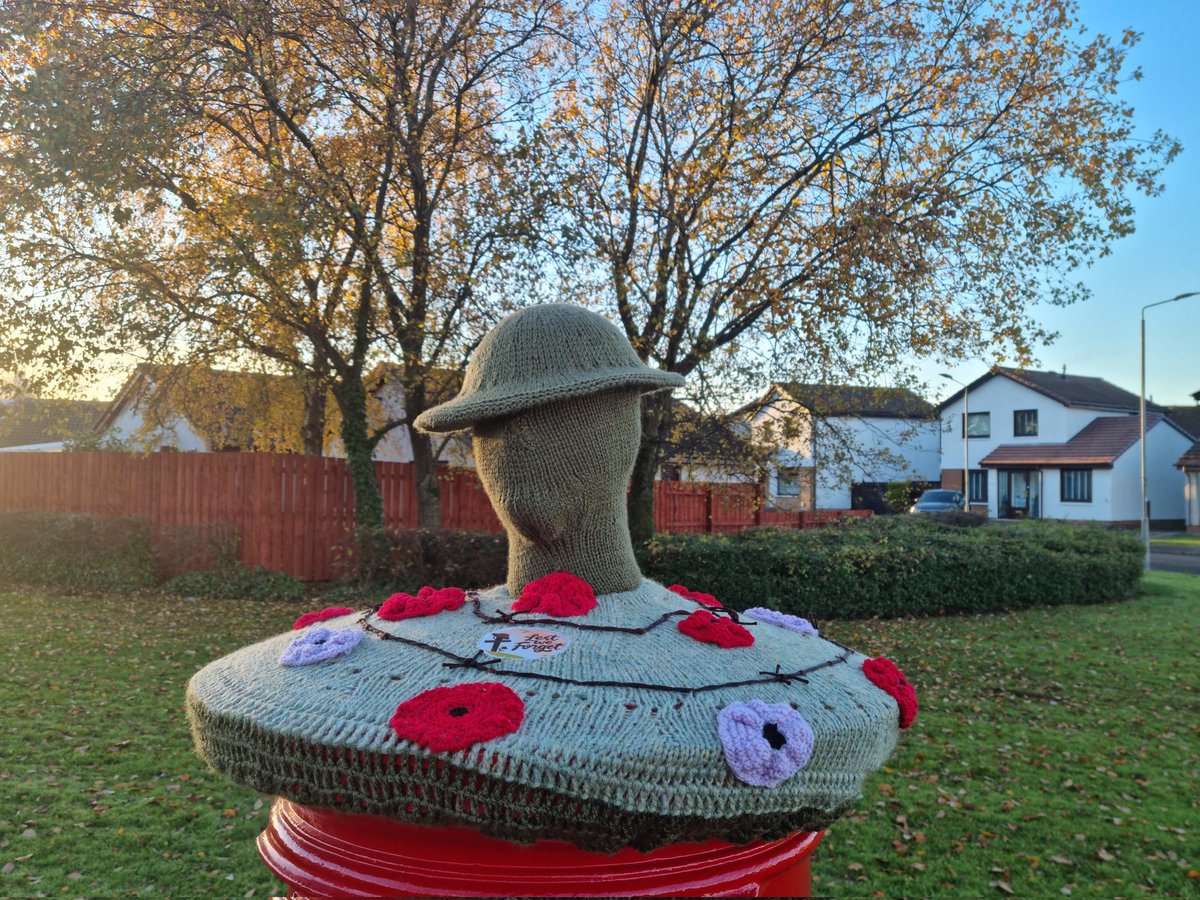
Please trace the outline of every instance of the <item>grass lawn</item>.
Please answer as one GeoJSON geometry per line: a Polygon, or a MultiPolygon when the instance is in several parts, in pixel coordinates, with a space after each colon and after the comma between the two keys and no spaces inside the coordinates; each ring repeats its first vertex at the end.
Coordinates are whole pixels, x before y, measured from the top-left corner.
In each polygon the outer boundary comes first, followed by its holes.
{"type": "MultiPolygon", "coordinates": [[[[872,653],[894,657],[916,685],[923,709],[887,769],[871,779],[857,812],[836,825],[814,856],[815,892],[847,896],[950,893],[977,896],[1187,894],[1200,884],[1200,770],[1200,577],[1152,573],[1144,597],[1124,604],[933,620],[823,623],[830,635],[872,653]]],[[[0,896],[82,896],[163,893],[179,896],[263,897],[282,890],[258,860],[253,840],[264,825],[269,802],[204,770],[192,752],[182,709],[183,684],[201,663],[288,626],[306,603],[168,602],[155,598],[63,598],[0,592],[3,723],[0,741],[0,896]]]]}

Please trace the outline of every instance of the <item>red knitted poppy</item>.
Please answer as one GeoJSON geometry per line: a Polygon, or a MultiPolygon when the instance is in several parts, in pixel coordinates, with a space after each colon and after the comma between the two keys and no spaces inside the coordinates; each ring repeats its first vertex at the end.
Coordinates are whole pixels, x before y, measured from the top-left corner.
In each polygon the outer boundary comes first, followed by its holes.
{"type": "Polygon", "coordinates": [[[906,679],[895,663],[886,658],[865,659],[862,666],[863,672],[870,681],[893,697],[899,705],[900,717],[900,726],[903,730],[910,726],[918,711],[918,704],[914,688],[906,679]]]}
{"type": "Polygon", "coordinates": [[[315,623],[352,613],[355,609],[348,607],[327,607],[318,611],[311,611],[300,616],[293,625],[293,629],[301,629],[315,623]]]}
{"type": "Polygon", "coordinates": [[[519,696],[505,685],[493,681],[434,688],[423,692],[401,703],[388,722],[399,738],[408,740],[435,752],[452,752],[514,732],[519,728],[523,720],[524,706],[519,696]]]}
{"type": "Polygon", "coordinates": [[[678,623],[678,628],[680,632],[699,641],[713,643],[724,648],[731,648],[749,646],[754,643],[754,637],[746,628],[727,618],[717,616],[707,609],[696,611],[678,623]]]}
{"type": "Polygon", "coordinates": [[[415,597],[406,593],[398,593],[389,598],[379,609],[378,615],[381,619],[394,621],[431,615],[444,611],[458,609],[464,604],[465,593],[461,588],[449,587],[437,590],[425,585],[415,597]]]}
{"type": "Polygon", "coordinates": [[[692,591],[682,585],[674,584],[667,589],[676,593],[685,598],[705,606],[712,607],[722,607],[723,605],[713,595],[696,591],[692,591]]]}
{"type": "Polygon", "coordinates": [[[567,572],[555,572],[526,584],[512,608],[513,612],[524,613],[531,612],[560,617],[578,616],[586,614],[598,604],[593,588],[587,582],[567,572]]]}

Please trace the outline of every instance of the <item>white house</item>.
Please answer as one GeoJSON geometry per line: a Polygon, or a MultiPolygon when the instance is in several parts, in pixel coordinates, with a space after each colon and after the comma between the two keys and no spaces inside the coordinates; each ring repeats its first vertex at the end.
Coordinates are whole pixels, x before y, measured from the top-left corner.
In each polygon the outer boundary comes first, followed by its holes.
{"type": "MultiPolygon", "coordinates": [[[[1129,526],[1140,521],[1139,397],[1099,378],[998,367],[966,387],[967,464],[971,507],[994,518],[1022,517],[1098,521],[1129,526]]],[[[1157,406],[1149,405],[1146,443],[1148,499],[1152,520],[1164,526],[1183,520],[1183,475],[1173,465],[1190,445],[1192,439],[1157,406]]],[[[961,490],[963,466],[964,391],[959,391],[938,406],[944,425],[942,486],[961,490]]]]}
{"type": "Polygon", "coordinates": [[[1200,534],[1200,440],[1175,462],[1175,466],[1183,472],[1185,477],[1185,515],[1187,528],[1190,533],[1200,534]]]}
{"type": "Polygon", "coordinates": [[[867,485],[875,489],[894,481],[934,482],[940,475],[940,425],[933,407],[908,389],[781,382],[773,384],[764,397],[744,409],[756,440],[773,442],[778,448],[768,466],[766,499],[773,507],[787,509],[851,509],[855,492],[867,485]]]}

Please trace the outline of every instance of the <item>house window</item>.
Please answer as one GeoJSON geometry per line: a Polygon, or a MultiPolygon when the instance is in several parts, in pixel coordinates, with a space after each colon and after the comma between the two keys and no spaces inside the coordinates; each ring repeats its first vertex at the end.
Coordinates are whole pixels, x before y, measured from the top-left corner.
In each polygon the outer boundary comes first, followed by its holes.
{"type": "Polygon", "coordinates": [[[1092,470],[1086,469],[1063,469],[1061,473],[1061,501],[1066,502],[1073,502],[1090,503],[1092,499],[1092,470]]]}
{"type": "Polygon", "coordinates": [[[966,417],[966,433],[969,438],[986,438],[990,437],[990,412],[977,412],[975,413],[968,413],[966,417]]]}
{"type": "Polygon", "coordinates": [[[800,493],[800,469],[796,467],[778,468],[776,479],[776,496],[783,497],[798,497],[800,493]]]}
{"type": "Polygon", "coordinates": [[[1038,412],[1035,408],[1034,410],[1018,410],[1014,411],[1014,418],[1013,433],[1015,437],[1028,436],[1038,436],[1038,412]]]}
{"type": "Polygon", "coordinates": [[[988,470],[969,470],[969,502],[974,503],[984,503],[988,502],[988,470]]]}

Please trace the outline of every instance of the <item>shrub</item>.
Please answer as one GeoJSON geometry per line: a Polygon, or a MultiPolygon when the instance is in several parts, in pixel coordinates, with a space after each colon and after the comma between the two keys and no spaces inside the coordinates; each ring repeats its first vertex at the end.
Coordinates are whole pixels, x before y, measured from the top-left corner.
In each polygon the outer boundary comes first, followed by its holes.
{"type": "Polygon", "coordinates": [[[149,587],[155,583],[156,571],[148,523],[138,519],[103,519],[85,514],[24,511],[0,513],[0,578],[7,582],[36,584],[70,593],[96,591],[124,592],[149,587]]]}
{"type": "Polygon", "coordinates": [[[304,595],[304,584],[293,576],[259,567],[249,568],[236,564],[227,564],[216,568],[185,572],[167,581],[161,588],[164,593],[175,596],[208,599],[286,600],[298,599],[304,595]]]}
{"type": "Polygon", "coordinates": [[[506,535],[463,531],[406,529],[396,532],[388,531],[360,534],[344,561],[345,577],[352,583],[413,592],[426,584],[437,587],[451,585],[466,588],[484,588],[505,582],[507,570],[507,544],[506,535]]]}
{"type": "Polygon", "coordinates": [[[814,531],[789,532],[760,529],[729,535],[659,535],[638,550],[644,574],[666,584],[677,582],[713,593],[734,608],[764,605],[816,619],[884,617],[994,611],[1041,605],[1105,602],[1130,598],[1139,584],[1141,549],[1135,536],[1097,526],[1038,521],[967,528],[920,515],[851,521],[814,531]]]}

